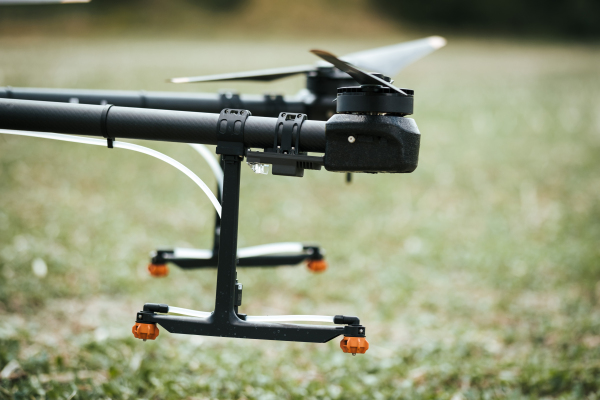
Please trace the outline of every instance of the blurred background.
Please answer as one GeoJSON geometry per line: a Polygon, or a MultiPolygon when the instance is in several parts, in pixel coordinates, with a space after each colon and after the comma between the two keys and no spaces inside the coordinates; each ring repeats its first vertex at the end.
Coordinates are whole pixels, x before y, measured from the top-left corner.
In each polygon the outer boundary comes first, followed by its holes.
{"type": "MultiPolygon", "coordinates": [[[[242,311],[248,314],[357,314],[369,330],[370,351],[356,358],[340,352],[338,339],[321,345],[171,335],[163,329],[157,341],[141,342],[130,335],[135,314],[146,301],[209,311],[214,305],[216,271],[184,271],[172,268],[168,278],[154,279],[147,274],[148,251],[163,246],[209,248],[214,212],[203,194],[172,167],[138,153],[0,134],[0,398],[103,398],[386,399],[599,398],[600,383],[600,3],[591,0],[507,1],[430,0],[418,2],[384,0],[272,1],[263,0],[143,1],[94,0],[88,4],[0,7],[0,86],[214,92],[225,88],[243,93],[295,93],[306,85],[302,76],[268,83],[232,82],[174,86],[166,78],[308,64],[316,60],[307,50],[319,48],[343,54],[435,35],[446,36],[449,45],[405,68],[395,79],[398,86],[415,89],[415,119],[422,133],[419,168],[409,175],[358,175],[348,186],[342,174],[308,171],[303,179],[256,175],[243,166],[239,246],[247,246],[280,241],[319,242],[327,251],[329,270],[313,275],[303,267],[237,270],[245,289],[242,311]]],[[[213,186],[211,171],[188,145],[139,142],[176,158],[213,186]]]]}

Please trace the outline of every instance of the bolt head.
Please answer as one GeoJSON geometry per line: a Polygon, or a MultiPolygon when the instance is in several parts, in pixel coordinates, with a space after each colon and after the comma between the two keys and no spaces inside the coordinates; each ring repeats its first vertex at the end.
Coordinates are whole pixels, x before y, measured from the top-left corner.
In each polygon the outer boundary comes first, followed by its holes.
{"type": "Polygon", "coordinates": [[[356,140],[354,136],[349,136],[348,138],[348,142],[350,143],[354,143],[356,140]]]}

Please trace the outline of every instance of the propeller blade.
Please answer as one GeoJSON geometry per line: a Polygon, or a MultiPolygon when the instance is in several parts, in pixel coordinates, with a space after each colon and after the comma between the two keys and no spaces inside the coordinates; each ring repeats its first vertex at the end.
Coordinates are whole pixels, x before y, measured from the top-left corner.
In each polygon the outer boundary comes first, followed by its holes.
{"type": "Polygon", "coordinates": [[[367,70],[380,72],[387,76],[393,77],[403,68],[430,53],[446,45],[446,39],[439,36],[432,36],[426,38],[373,49],[352,53],[339,58],[359,67],[367,70]]]}
{"type": "Polygon", "coordinates": [[[0,0],[0,5],[28,5],[51,4],[57,4],[78,3],[87,3],[92,0],[0,0]]]}
{"type": "Polygon", "coordinates": [[[402,90],[397,88],[387,81],[367,72],[361,70],[346,62],[341,60],[331,53],[321,50],[311,50],[311,52],[326,61],[330,63],[335,67],[348,74],[358,82],[361,84],[374,84],[388,87],[406,96],[407,94],[402,90]]]}
{"type": "Polygon", "coordinates": [[[310,65],[301,65],[299,66],[267,69],[235,73],[220,74],[203,76],[174,78],[167,81],[169,82],[176,83],[206,82],[244,80],[257,81],[270,81],[306,72],[314,71],[316,66],[310,65]]]}

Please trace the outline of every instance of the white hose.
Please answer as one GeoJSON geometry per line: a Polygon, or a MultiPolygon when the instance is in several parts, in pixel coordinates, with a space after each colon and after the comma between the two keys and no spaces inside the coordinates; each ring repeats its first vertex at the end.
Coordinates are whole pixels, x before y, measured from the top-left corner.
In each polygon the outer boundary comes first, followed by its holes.
{"type": "MultiPolygon", "coordinates": [[[[334,316],[308,315],[282,315],[280,316],[247,316],[245,321],[252,322],[325,322],[334,323],[334,316]]],[[[195,317],[206,318],[212,315],[212,313],[208,312],[199,311],[176,307],[169,306],[169,313],[195,317]]]]}
{"type": "Polygon", "coordinates": [[[208,164],[212,171],[217,181],[218,187],[222,196],[223,190],[223,171],[219,163],[216,159],[213,154],[205,145],[192,143],[187,143],[192,147],[203,157],[208,164]]]}
{"type": "MultiPolygon", "coordinates": [[[[238,248],[237,255],[240,258],[244,258],[278,254],[302,254],[304,250],[303,244],[298,242],[283,242],[242,248],[238,248]]],[[[175,248],[173,251],[173,258],[200,259],[209,259],[213,257],[213,250],[181,248],[175,248]]]]}
{"type": "Polygon", "coordinates": [[[247,316],[245,321],[254,322],[327,322],[334,323],[334,316],[308,315],[282,315],[280,316],[247,316]]]}
{"type": "MultiPolygon", "coordinates": [[[[159,159],[175,167],[185,174],[199,186],[209,198],[220,217],[221,215],[221,206],[212,192],[208,187],[201,179],[185,166],[172,158],[154,150],[138,145],[125,142],[113,141],[113,147],[127,149],[146,154],[159,159]]],[[[95,145],[106,146],[107,144],[106,140],[53,133],[39,132],[8,130],[1,129],[0,133],[43,138],[80,143],[95,145]]]]}
{"type": "Polygon", "coordinates": [[[169,313],[177,314],[182,315],[191,316],[195,317],[206,318],[210,317],[213,314],[209,312],[198,311],[192,310],[176,307],[169,306],[169,313]]]}
{"type": "Polygon", "coordinates": [[[213,256],[213,250],[200,249],[178,248],[173,249],[173,257],[179,259],[183,258],[184,259],[211,259],[213,256]]]}
{"type": "Polygon", "coordinates": [[[243,248],[238,249],[237,254],[239,258],[245,258],[252,257],[275,254],[302,253],[304,248],[303,243],[293,242],[285,242],[281,243],[277,243],[261,245],[243,248]]]}

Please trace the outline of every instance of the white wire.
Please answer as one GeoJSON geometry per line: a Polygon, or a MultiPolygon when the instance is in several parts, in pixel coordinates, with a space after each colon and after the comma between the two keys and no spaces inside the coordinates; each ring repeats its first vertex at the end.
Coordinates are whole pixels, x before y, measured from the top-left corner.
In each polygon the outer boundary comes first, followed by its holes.
{"type": "Polygon", "coordinates": [[[221,195],[223,191],[223,171],[219,163],[212,153],[205,145],[192,143],[187,143],[192,147],[205,159],[212,171],[216,179],[221,195]]]}
{"type": "MultiPolygon", "coordinates": [[[[202,180],[190,170],[182,164],[168,156],[154,150],[141,146],[125,142],[113,141],[113,147],[127,149],[146,154],[159,159],[175,167],[185,174],[197,184],[209,198],[220,217],[221,215],[221,206],[212,192],[202,180]]],[[[106,146],[106,140],[96,139],[55,133],[37,132],[0,129],[0,133],[25,136],[35,137],[95,145],[106,146]]]]}
{"type": "Polygon", "coordinates": [[[204,318],[208,318],[213,314],[209,312],[207,312],[199,311],[186,309],[182,308],[169,306],[169,308],[168,312],[170,313],[189,316],[204,318]]]}
{"type": "Polygon", "coordinates": [[[213,254],[213,250],[200,249],[178,248],[173,249],[173,258],[200,259],[208,259],[212,258],[213,254]]]}
{"type": "Polygon", "coordinates": [[[255,246],[243,248],[238,248],[237,254],[239,258],[244,258],[260,256],[265,255],[275,254],[298,253],[302,253],[304,248],[303,244],[296,242],[285,242],[281,243],[275,243],[255,246]]]}
{"type": "Polygon", "coordinates": [[[310,315],[281,315],[279,316],[247,316],[245,321],[254,322],[327,322],[334,323],[334,316],[310,315]]]}
{"type": "MultiPolygon", "coordinates": [[[[238,248],[237,255],[240,258],[245,258],[276,254],[302,254],[304,250],[303,244],[298,242],[283,242],[242,248],[238,248]]],[[[181,248],[175,248],[173,251],[173,257],[176,258],[201,259],[210,259],[213,255],[213,250],[181,248]]]]}
{"type": "MultiPolygon", "coordinates": [[[[281,315],[279,316],[247,316],[245,321],[252,322],[325,322],[334,323],[334,316],[308,315],[281,315]]],[[[199,311],[176,307],[169,306],[169,313],[203,318],[207,318],[213,314],[208,312],[199,311]]]]}

